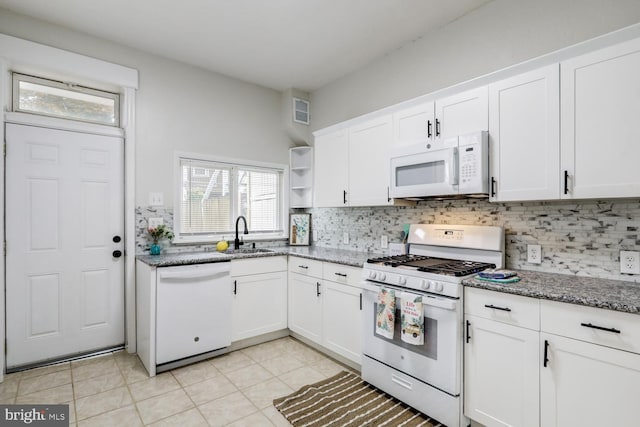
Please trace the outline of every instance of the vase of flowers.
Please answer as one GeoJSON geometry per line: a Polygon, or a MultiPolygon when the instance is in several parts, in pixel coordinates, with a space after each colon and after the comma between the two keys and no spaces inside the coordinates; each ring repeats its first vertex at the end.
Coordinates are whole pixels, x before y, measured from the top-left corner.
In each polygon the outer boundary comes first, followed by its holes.
{"type": "Polygon", "coordinates": [[[161,252],[161,247],[159,244],[159,240],[162,238],[166,238],[170,240],[174,238],[174,233],[163,224],[153,228],[148,228],[148,233],[152,236],[153,242],[150,247],[150,255],[159,255],[161,252]]]}

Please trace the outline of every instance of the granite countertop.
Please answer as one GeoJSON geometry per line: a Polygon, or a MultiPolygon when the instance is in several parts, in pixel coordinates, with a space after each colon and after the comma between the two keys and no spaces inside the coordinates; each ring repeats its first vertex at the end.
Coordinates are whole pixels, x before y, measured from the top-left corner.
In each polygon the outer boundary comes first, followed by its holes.
{"type": "Polygon", "coordinates": [[[614,280],[549,273],[518,270],[518,276],[522,279],[515,283],[494,283],[471,278],[463,280],[463,285],[478,288],[530,297],[612,310],[631,313],[640,314],[640,283],[629,282],[614,280]]]}
{"type": "Polygon", "coordinates": [[[371,253],[328,248],[323,248],[311,246],[291,246],[289,247],[281,247],[258,249],[259,252],[245,252],[241,251],[237,252],[230,251],[224,253],[214,252],[169,253],[158,255],[137,255],[136,259],[148,265],[156,267],[172,266],[229,261],[233,259],[239,259],[263,257],[292,255],[310,259],[352,266],[361,268],[367,259],[375,255],[371,253]]]}

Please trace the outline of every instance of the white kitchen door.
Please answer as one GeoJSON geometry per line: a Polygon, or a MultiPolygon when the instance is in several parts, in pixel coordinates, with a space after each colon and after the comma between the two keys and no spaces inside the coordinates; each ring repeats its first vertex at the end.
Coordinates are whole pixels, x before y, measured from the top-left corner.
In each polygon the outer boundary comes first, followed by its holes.
{"type": "Polygon", "coordinates": [[[7,369],[63,358],[124,344],[124,225],[123,138],[13,124],[6,124],[6,285],[7,369]]]}

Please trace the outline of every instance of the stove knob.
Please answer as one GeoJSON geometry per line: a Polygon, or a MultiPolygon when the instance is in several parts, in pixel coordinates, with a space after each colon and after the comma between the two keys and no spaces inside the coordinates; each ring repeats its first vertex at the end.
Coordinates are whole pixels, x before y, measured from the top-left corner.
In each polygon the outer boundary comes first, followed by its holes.
{"type": "Polygon", "coordinates": [[[375,280],[376,276],[376,272],[374,271],[369,271],[368,275],[369,279],[375,280]]]}
{"type": "Polygon", "coordinates": [[[430,282],[426,280],[422,280],[421,283],[421,288],[424,290],[428,290],[430,287],[430,282]]]}
{"type": "Polygon", "coordinates": [[[405,285],[407,282],[406,278],[402,276],[399,276],[398,279],[398,283],[401,285],[405,285]]]}
{"type": "Polygon", "coordinates": [[[386,278],[386,274],[382,272],[378,273],[378,278],[380,281],[384,281],[386,278]]]}
{"type": "Polygon", "coordinates": [[[443,284],[438,282],[436,282],[434,283],[435,287],[435,291],[437,292],[441,292],[443,289],[443,284]]]}

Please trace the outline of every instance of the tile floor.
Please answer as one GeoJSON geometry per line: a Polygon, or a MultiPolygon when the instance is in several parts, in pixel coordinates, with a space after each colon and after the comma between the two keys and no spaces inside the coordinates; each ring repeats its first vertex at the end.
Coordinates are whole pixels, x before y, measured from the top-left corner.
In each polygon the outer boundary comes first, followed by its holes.
{"type": "Polygon", "coordinates": [[[245,426],[249,427],[270,426],[289,426],[288,422],[272,407],[272,400],[290,393],[303,386],[332,376],[346,368],[331,359],[290,337],[286,337],[160,374],[150,379],[137,356],[121,352],[7,375],[0,387],[0,403],[69,403],[71,427],[98,426],[245,426]]]}

